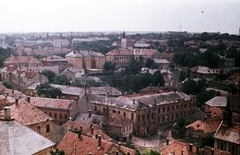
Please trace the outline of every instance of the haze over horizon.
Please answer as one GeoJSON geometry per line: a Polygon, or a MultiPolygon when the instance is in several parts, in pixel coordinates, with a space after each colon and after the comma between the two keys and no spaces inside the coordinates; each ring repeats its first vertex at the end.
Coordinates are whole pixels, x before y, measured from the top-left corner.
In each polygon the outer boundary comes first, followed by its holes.
{"type": "Polygon", "coordinates": [[[202,32],[217,32],[235,34],[239,34],[240,22],[240,0],[194,0],[170,0],[166,1],[160,0],[106,0],[102,1],[94,0],[82,1],[72,0],[50,1],[44,0],[40,1],[20,0],[22,1],[7,0],[9,1],[0,0],[0,33],[27,32],[95,32],[118,31],[148,31],[152,32],[175,31],[202,32]]]}

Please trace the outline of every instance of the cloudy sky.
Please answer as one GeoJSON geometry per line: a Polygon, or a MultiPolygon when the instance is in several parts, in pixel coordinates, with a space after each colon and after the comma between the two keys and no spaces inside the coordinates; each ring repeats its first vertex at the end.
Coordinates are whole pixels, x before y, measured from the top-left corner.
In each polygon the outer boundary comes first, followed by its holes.
{"type": "Polygon", "coordinates": [[[72,31],[113,31],[117,30],[122,31],[177,31],[200,32],[216,32],[238,34],[240,26],[240,0],[0,0],[0,32],[49,32],[72,31]]]}

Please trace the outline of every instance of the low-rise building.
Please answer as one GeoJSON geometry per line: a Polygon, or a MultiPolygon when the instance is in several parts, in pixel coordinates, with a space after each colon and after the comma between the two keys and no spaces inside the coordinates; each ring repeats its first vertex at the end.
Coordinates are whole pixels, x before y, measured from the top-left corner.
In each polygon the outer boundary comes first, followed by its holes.
{"type": "Polygon", "coordinates": [[[91,154],[96,155],[94,154],[100,155],[111,154],[111,155],[115,154],[122,155],[135,155],[136,151],[132,149],[119,145],[113,143],[108,141],[102,140],[101,135],[98,135],[97,139],[95,138],[88,137],[81,134],[81,132],[80,132],[77,134],[70,132],[68,132],[60,143],[57,147],[59,150],[63,150],[65,153],[69,155],[82,154],[86,155],[91,154]]]}
{"type": "Polygon", "coordinates": [[[169,92],[159,93],[154,93],[142,94],[136,94],[117,97],[112,97],[93,95],[89,95],[89,100],[95,107],[94,112],[97,114],[106,115],[106,108],[109,108],[109,112],[117,113],[133,121],[134,125],[133,126],[133,134],[139,136],[144,136],[143,133],[149,135],[156,134],[158,129],[162,124],[172,122],[176,120],[180,117],[186,117],[191,116],[194,112],[196,105],[196,98],[188,95],[181,92],[169,92]]]}
{"type": "Polygon", "coordinates": [[[225,108],[227,104],[227,98],[224,96],[216,96],[206,102],[205,103],[205,110],[209,110],[211,106],[212,107],[215,107],[223,109],[225,109],[225,108]]]}
{"type": "Polygon", "coordinates": [[[52,121],[57,124],[60,125],[61,125],[67,122],[70,116],[73,120],[74,120],[79,112],[78,107],[79,109],[80,105],[79,106],[76,99],[76,101],[72,100],[59,99],[47,98],[36,97],[32,97],[29,99],[31,104],[32,104],[39,109],[52,118],[53,118],[52,121]]]}
{"type": "Polygon", "coordinates": [[[190,69],[190,70],[193,77],[202,78],[215,78],[217,74],[218,75],[220,72],[220,70],[218,69],[211,69],[207,67],[203,66],[196,66],[190,69]]]}
{"type": "Polygon", "coordinates": [[[4,61],[4,66],[6,66],[6,67],[11,65],[14,66],[42,66],[43,64],[38,60],[32,56],[12,56],[8,58],[4,61]]]}
{"type": "Polygon", "coordinates": [[[67,59],[64,58],[60,56],[54,55],[50,55],[52,56],[48,56],[42,59],[41,60],[44,66],[66,66],[68,63],[67,59]]]}

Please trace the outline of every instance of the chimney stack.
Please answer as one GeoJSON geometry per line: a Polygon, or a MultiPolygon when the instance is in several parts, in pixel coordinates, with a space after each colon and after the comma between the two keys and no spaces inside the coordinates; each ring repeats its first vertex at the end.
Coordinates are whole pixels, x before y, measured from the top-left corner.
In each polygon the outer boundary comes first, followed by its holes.
{"type": "Polygon", "coordinates": [[[89,155],[92,155],[91,151],[90,153],[89,151],[89,155]]]}
{"type": "Polygon", "coordinates": [[[18,106],[18,98],[16,98],[15,101],[15,105],[18,106]]]}
{"type": "Polygon", "coordinates": [[[191,143],[189,143],[189,151],[192,152],[192,150],[193,144],[191,143]]]}
{"type": "Polygon", "coordinates": [[[30,96],[27,96],[27,102],[30,103],[30,96]]]}
{"type": "Polygon", "coordinates": [[[133,99],[133,104],[135,104],[135,99],[133,99]]]}
{"type": "Polygon", "coordinates": [[[91,131],[92,136],[94,132],[94,128],[92,126],[91,131]]]}
{"type": "Polygon", "coordinates": [[[14,93],[14,89],[12,89],[12,96],[14,93]]]}
{"type": "Polygon", "coordinates": [[[118,151],[117,149],[115,155],[118,155],[118,151]]]}
{"type": "Polygon", "coordinates": [[[89,110],[89,119],[92,115],[92,112],[93,111],[89,110]]]}
{"type": "Polygon", "coordinates": [[[212,148],[211,151],[211,155],[214,155],[214,148],[212,148]]]}
{"type": "Polygon", "coordinates": [[[78,131],[78,139],[82,138],[81,137],[82,131],[80,131],[82,130],[78,131]]]}
{"type": "Polygon", "coordinates": [[[78,100],[76,96],[75,101],[77,107],[78,105],[78,100]]]}
{"type": "Polygon", "coordinates": [[[82,134],[82,124],[80,127],[80,131],[82,134]]]}
{"type": "Polygon", "coordinates": [[[183,153],[183,149],[181,152],[181,155],[185,155],[183,153]]]}
{"type": "Polygon", "coordinates": [[[36,97],[36,91],[33,91],[33,97],[36,97]]]}
{"type": "Polygon", "coordinates": [[[11,119],[10,114],[10,107],[4,107],[4,120],[10,120],[11,119]]]}
{"type": "Polygon", "coordinates": [[[98,134],[95,134],[95,138],[98,139],[98,134]]]}
{"type": "Polygon", "coordinates": [[[167,144],[168,146],[169,144],[169,138],[166,138],[167,144]]]}
{"type": "Polygon", "coordinates": [[[90,128],[92,128],[92,122],[90,125],[90,128]]]}
{"type": "Polygon", "coordinates": [[[102,148],[101,147],[101,135],[98,135],[98,149],[102,148]]]}

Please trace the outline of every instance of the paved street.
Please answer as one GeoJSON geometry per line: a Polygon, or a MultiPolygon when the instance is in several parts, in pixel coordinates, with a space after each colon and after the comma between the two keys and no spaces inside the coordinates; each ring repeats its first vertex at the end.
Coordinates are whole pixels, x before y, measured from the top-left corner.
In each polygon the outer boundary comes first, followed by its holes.
{"type": "MultiPolygon", "coordinates": [[[[136,137],[134,136],[132,140],[134,144],[138,147],[140,151],[142,151],[147,148],[153,148],[157,150],[158,150],[159,144],[158,135],[152,135],[154,136],[142,137],[136,137]]],[[[169,142],[172,142],[173,140],[173,138],[171,136],[171,126],[166,128],[165,127],[164,131],[161,132],[160,137],[160,150],[162,150],[165,145],[166,147],[166,142],[167,142],[166,138],[169,138],[169,142]]]]}

